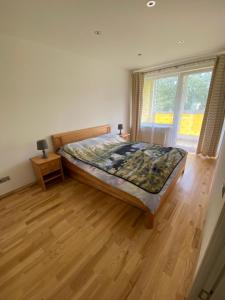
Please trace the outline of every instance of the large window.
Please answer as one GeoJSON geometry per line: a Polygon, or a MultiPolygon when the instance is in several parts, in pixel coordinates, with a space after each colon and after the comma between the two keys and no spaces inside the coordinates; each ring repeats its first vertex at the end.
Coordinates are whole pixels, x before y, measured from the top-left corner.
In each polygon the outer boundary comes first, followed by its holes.
{"type": "Polygon", "coordinates": [[[176,94],[178,80],[178,76],[168,76],[170,77],[165,77],[157,79],[145,78],[144,87],[144,98],[142,114],[142,122],[145,123],[168,124],[172,124],[173,122],[175,106],[176,94]]]}
{"type": "Polygon", "coordinates": [[[179,125],[179,135],[194,136],[199,136],[203,119],[206,103],[211,76],[211,71],[204,72],[198,72],[190,74],[184,75],[183,82],[183,102],[184,104],[182,109],[181,107],[181,113],[179,125]]]}
{"type": "Polygon", "coordinates": [[[142,126],[164,126],[171,127],[173,131],[174,139],[177,145],[183,145],[191,142],[197,144],[196,139],[199,136],[202,124],[205,109],[212,72],[210,68],[199,70],[181,72],[173,74],[155,77],[145,76],[144,87],[142,116],[141,120],[142,126]]]}

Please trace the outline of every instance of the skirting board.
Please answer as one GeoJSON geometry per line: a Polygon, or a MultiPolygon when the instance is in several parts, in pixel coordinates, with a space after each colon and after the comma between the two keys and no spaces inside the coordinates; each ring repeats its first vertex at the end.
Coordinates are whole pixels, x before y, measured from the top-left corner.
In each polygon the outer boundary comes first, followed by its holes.
{"type": "Polygon", "coordinates": [[[22,191],[27,188],[37,184],[36,180],[35,182],[34,182],[24,185],[23,186],[13,190],[4,194],[0,195],[0,200],[2,200],[2,199],[14,194],[15,193],[22,191]]]}

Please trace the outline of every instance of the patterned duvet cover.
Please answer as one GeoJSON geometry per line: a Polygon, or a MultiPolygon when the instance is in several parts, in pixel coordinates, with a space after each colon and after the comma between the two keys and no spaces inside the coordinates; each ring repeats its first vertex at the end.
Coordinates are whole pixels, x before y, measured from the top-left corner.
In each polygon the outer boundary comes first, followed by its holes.
{"type": "Polygon", "coordinates": [[[156,194],[160,192],[170,176],[179,163],[186,155],[186,151],[180,148],[166,147],[144,143],[134,143],[125,141],[117,135],[109,134],[81,141],[65,145],[63,150],[74,158],[83,162],[129,182],[149,193],[156,194]]]}

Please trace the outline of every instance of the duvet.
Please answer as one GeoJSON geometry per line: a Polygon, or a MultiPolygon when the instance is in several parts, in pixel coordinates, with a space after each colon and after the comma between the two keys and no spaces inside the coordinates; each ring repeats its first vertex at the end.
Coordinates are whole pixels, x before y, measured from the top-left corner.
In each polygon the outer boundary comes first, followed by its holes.
{"type": "Polygon", "coordinates": [[[81,161],[127,181],[148,192],[154,194],[159,193],[162,189],[170,175],[187,153],[183,149],[170,147],[163,147],[158,145],[143,143],[126,142],[117,135],[108,134],[106,135],[77,142],[65,145],[63,150],[75,158],[81,161]]]}

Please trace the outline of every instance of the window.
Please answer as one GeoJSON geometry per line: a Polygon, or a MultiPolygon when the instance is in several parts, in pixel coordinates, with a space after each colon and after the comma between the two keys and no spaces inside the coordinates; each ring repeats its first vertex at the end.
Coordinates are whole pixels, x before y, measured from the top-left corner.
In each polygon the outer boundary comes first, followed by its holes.
{"type": "Polygon", "coordinates": [[[144,80],[143,103],[141,122],[142,127],[146,126],[163,127],[161,126],[171,127],[173,132],[173,140],[175,144],[179,146],[196,148],[201,129],[211,78],[212,72],[212,68],[203,68],[203,69],[179,72],[162,76],[152,76],[146,75],[144,80]]]}
{"type": "Polygon", "coordinates": [[[200,72],[184,75],[183,82],[183,101],[184,105],[181,113],[179,126],[179,130],[178,135],[194,136],[200,136],[201,127],[203,119],[207,98],[212,71],[208,71],[206,72],[200,72]]]}
{"type": "Polygon", "coordinates": [[[153,79],[145,78],[144,87],[144,96],[142,116],[142,123],[169,124],[173,124],[175,106],[176,94],[178,80],[178,76],[168,76],[170,77],[165,77],[157,79],[153,79]]]}

